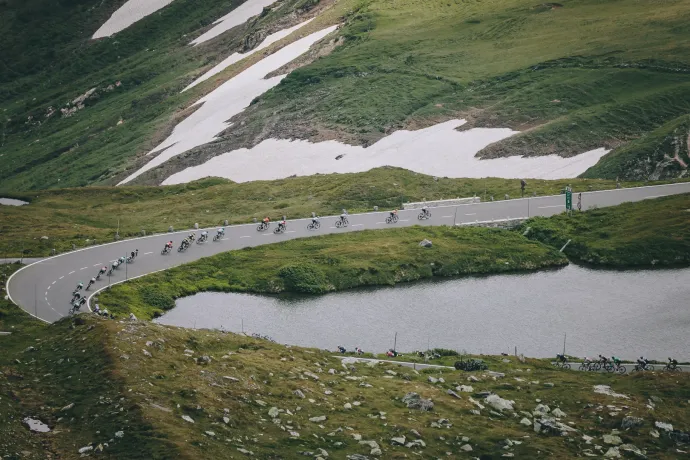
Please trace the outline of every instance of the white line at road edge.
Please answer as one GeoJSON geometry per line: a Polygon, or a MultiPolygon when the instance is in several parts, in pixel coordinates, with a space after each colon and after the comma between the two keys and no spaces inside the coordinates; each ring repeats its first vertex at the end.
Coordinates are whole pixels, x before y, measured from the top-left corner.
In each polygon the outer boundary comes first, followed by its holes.
{"type": "Polygon", "coordinates": [[[565,207],[565,205],[563,204],[559,205],[555,205],[545,206],[538,207],[538,209],[555,208],[565,207]]]}
{"type": "Polygon", "coordinates": [[[251,238],[251,236],[242,236],[239,238],[251,238]]]}
{"type": "Polygon", "coordinates": [[[122,280],[114,282],[109,285],[103,287],[93,292],[87,299],[86,305],[89,311],[92,312],[90,305],[91,298],[97,294],[101,291],[110,287],[111,286],[125,282],[145,276],[174,268],[180,266],[180,264],[173,266],[140,275],[132,277],[122,280]]]}

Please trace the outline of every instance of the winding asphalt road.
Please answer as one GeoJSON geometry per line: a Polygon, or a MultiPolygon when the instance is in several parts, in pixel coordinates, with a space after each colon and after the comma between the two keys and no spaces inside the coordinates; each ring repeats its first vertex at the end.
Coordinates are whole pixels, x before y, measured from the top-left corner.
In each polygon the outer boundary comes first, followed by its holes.
{"type": "MultiPolygon", "coordinates": [[[[308,236],[371,229],[380,229],[394,226],[431,225],[470,225],[480,222],[554,215],[565,210],[565,195],[548,196],[431,208],[432,218],[421,221],[417,219],[420,210],[399,210],[399,223],[389,225],[384,222],[389,212],[378,212],[349,215],[349,227],[341,229],[334,228],[337,217],[322,217],[320,230],[310,231],[305,228],[311,219],[288,220],[287,233],[277,235],[272,232],[275,222],[267,232],[258,232],[256,223],[226,227],[226,235],[223,241],[194,244],[186,252],[178,253],[176,249],[184,236],[193,230],[155,235],[95,246],[44,259],[20,269],[8,281],[7,289],[11,300],[32,315],[46,322],[54,322],[68,314],[72,292],[80,280],[86,285],[90,278],[96,275],[99,268],[138,248],[140,254],[133,262],[114,271],[112,277],[105,276],[91,289],[91,293],[112,284],[170,268],[221,252],[308,236]],[[168,240],[173,240],[175,247],[172,253],[161,256],[161,249],[168,240]]],[[[617,205],[621,203],[690,192],[690,182],[674,184],[582,193],[582,209],[617,205]]],[[[209,228],[209,236],[215,235],[215,228],[209,228]]],[[[573,206],[577,204],[577,194],[573,195],[573,206]]]]}

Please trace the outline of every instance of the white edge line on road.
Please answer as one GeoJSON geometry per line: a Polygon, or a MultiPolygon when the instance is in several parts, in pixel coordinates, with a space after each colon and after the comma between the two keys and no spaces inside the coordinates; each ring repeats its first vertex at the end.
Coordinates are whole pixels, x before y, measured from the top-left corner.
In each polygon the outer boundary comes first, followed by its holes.
{"type": "Polygon", "coordinates": [[[285,233],[294,233],[297,231],[285,231],[285,233]]]}
{"type": "Polygon", "coordinates": [[[352,227],[364,226],[362,225],[364,224],[356,224],[352,225],[352,227]]]}
{"type": "MultiPolygon", "coordinates": [[[[239,238],[251,238],[251,236],[242,236],[239,238]]],[[[223,240],[225,240],[224,238],[223,240]]]]}
{"type": "Polygon", "coordinates": [[[90,305],[91,298],[95,295],[104,290],[114,285],[123,283],[135,279],[152,274],[164,271],[178,266],[180,265],[169,267],[140,275],[127,278],[129,279],[114,282],[107,286],[104,286],[97,290],[92,293],[87,299],[86,305],[89,311],[92,312],[90,305]]]}
{"type": "Polygon", "coordinates": [[[376,225],[385,224],[385,222],[376,222],[376,225]]]}
{"type": "Polygon", "coordinates": [[[545,206],[538,207],[538,209],[555,208],[565,207],[565,205],[563,204],[559,205],[555,205],[545,206]]]}
{"type": "Polygon", "coordinates": [[[400,219],[400,222],[407,222],[410,220],[408,219],[400,219]]]}
{"type": "Polygon", "coordinates": [[[451,218],[455,216],[452,215],[448,215],[446,216],[442,216],[442,218],[451,218]]]}
{"type": "Polygon", "coordinates": [[[469,216],[476,215],[476,213],[467,213],[464,215],[469,216]]]}

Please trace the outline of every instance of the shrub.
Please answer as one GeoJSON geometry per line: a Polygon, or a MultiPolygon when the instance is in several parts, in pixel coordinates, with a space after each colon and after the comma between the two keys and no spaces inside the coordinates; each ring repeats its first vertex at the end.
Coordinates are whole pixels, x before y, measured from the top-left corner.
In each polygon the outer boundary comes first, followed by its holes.
{"type": "Polygon", "coordinates": [[[283,281],[287,290],[295,292],[314,294],[320,294],[328,291],[327,280],[325,275],[318,267],[307,264],[300,264],[296,265],[290,265],[280,268],[279,275],[283,281]]]}
{"type": "Polygon", "coordinates": [[[171,309],[175,306],[175,302],[172,296],[163,293],[159,291],[153,287],[148,286],[141,289],[141,297],[144,302],[149,305],[155,307],[165,310],[171,309]]]}

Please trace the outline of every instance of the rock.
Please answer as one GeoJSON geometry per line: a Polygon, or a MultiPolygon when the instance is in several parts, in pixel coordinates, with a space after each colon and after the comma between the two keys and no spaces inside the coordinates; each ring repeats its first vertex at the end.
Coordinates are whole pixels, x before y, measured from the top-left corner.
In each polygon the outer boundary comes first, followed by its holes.
{"type": "Polygon", "coordinates": [[[620,452],[618,447],[612,447],[608,449],[608,450],[603,456],[603,457],[610,458],[620,458],[621,456],[620,452]]]}
{"type": "Polygon", "coordinates": [[[481,380],[476,377],[477,376],[471,375],[466,379],[469,381],[474,382],[478,382],[481,380]]]}
{"type": "Polygon", "coordinates": [[[243,448],[237,448],[237,451],[243,454],[251,456],[255,454],[253,452],[243,448]]]}
{"type": "Polygon", "coordinates": [[[543,386],[549,388],[553,388],[555,385],[553,383],[547,382],[543,384],[543,386]]]}
{"type": "Polygon", "coordinates": [[[59,410],[61,411],[66,411],[72,409],[74,407],[74,403],[70,403],[69,405],[65,406],[64,407],[59,410]]]}
{"type": "Polygon", "coordinates": [[[422,440],[421,439],[417,439],[417,440],[412,441],[405,444],[405,447],[409,448],[413,448],[417,447],[422,448],[426,447],[426,443],[422,440]]]}
{"type": "Polygon", "coordinates": [[[456,393],[455,391],[448,389],[447,392],[447,394],[454,397],[458,399],[461,399],[461,396],[456,393]]]}
{"type": "Polygon", "coordinates": [[[637,457],[642,458],[646,458],[646,453],[635,446],[631,444],[624,444],[620,446],[619,447],[619,451],[620,450],[631,453],[637,457]]]}
{"type": "Polygon", "coordinates": [[[473,450],[471,446],[469,444],[465,444],[461,446],[460,449],[461,450],[465,452],[471,452],[473,450]]]}
{"type": "Polygon", "coordinates": [[[614,392],[608,385],[595,385],[594,388],[594,392],[596,393],[608,395],[617,398],[621,398],[628,399],[630,398],[626,395],[614,392]]]}
{"type": "Polygon", "coordinates": [[[472,386],[461,385],[456,387],[456,390],[462,392],[466,392],[470,393],[474,392],[474,390],[472,386]]]}
{"type": "Polygon", "coordinates": [[[644,421],[642,418],[631,416],[627,416],[625,417],[624,417],[621,423],[621,428],[624,429],[628,429],[640,427],[644,425],[644,421]]]}
{"type": "Polygon", "coordinates": [[[309,377],[313,379],[318,381],[319,379],[319,378],[316,374],[309,372],[304,372],[304,375],[309,377]]]}
{"type": "Polygon", "coordinates": [[[269,417],[273,418],[277,418],[279,415],[281,411],[281,410],[276,407],[271,407],[268,412],[269,417]]]}
{"type": "Polygon", "coordinates": [[[656,430],[650,430],[650,435],[653,437],[658,439],[660,435],[658,431],[656,430]]]}
{"type": "Polygon", "coordinates": [[[614,445],[618,445],[622,444],[622,439],[618,436],[616,435],[607,434],[603,435],[603,442],[606,444],[614,445]]]}
{"type": "Polygon", "coordinates": [[[504,399],[495,394],[492,394],[487,397],[485,401],[490,406],[499,411],[508,410],[512,411],[513,409],[514,401],[504,399]]]}
{"type": "Polygon", "coordinates": [[[229,381],[233,382],[237,382],[241,381],[237,378],[230,376],[223,376],[223,379],[229,380],[229,381]]]}
{"type": "Polygon", "coordinates": [[[420,433],[416,430],[415,429],[411,429],[410,432],[411,433],[418,438],[420,438],[422,437],[420,433]]]}
{"type": "Polygon", "coordinates": [[[209,356],[205,355],[203,356],[202,356],[198,359],[198,363],[203,364],[208,364],[211,362],[211,358],[209,356]]]}
{"type": "Polygon", "coordinates": [[[317,452],[318,451],[320,456],[324,458],[328,458],[329,456],[328,452],[325,449],[321,448],[317,448],[317,452]]]}
{"type": "Polygon", "coordinates": [[[429,248],[433,247],[432,246],[432,242],[429,240],[427,239],[423,239],[419,244],[419,246],[429,248]]]}
{"type": "Polygon", "coordinates": [[[352,436],[355,441],[361,441],[362,439],[362,435],[357,433],[353,433],[352,436]]]}
{"type": "Polygon", "coordinates": [[[335,369],[331,368],[328,370],[328,374],[335,375],[336,373],[335,369]]]}
{"type": "Polygon", "coordinates": [[[300,436],[299,432],[294,431],[290,431],[289,433],[291,437],[296,438],[298,438],[300,436]]]}
{"type": "Polygon", "coordinates": [[[211,437],[215,437],[215,432],[211,431],[205,431],[205,434],[211,437]]]}
{"type": "Polygon", "coordinates": [[[89,452],[93,450],[93,446],[86,446],[79,449],[78,448],[78,453],[83,454],[89,452]]]}
{"type": "Polygon", "coordinates": [[[309,421],[315,423],[322,422],[326,420],[328,418],[324,415],[320,416],[317,416],[309,418],[309,421]]]}
{"type": "Polygon", "coordinates": [[[382,455],[382,450],[379,448],[375,448],[370,451],[370,455],[374,456],[378,456],[382,455]]]}
{"type": "Polygon", "coordinates": [[[255,400],[255,403],[262,407],[266,406],[266,403],[262,400],[255,400]]]}
{"type": "Polygon", "coordinates": [[[470,397],[469,396],[469,401],[480,409],[484,409],[486,407],[480,403],[472,398],[470,397]]]}
{"type": "Polygon", "coordinates": [[[662,430],[669,432],[673,431],[673,428],[672,424],[663,422],[656,421],[655,424],[656,427],[662,430]]]}
{"type": "Polygon", "coordinates": [[[554,435],[561,435],[566,434],[570,432],[576,432],[577,430],[550,417],[543,417],[539,420],[534,419],[534,431],[538,433],[542,432],[542,433],[554,435]]]}
{"type": "Polygon", "coordinates": [[[132,313],[130,313],[129,318],[130,321],[137,321],[137,317],[132,313]]]}
{"type": "Polygon", "coordinates": [[[688,433],[682,432],[678,430],[674,430],[670,432],[669,431],[668,435],[671,439],[678,443],[690,443],[690,434],[688,433]]]}
{"type": "Polygon", "coordinates": [[[559,408],[555,408],[551,413],[551,415],[557,418],[559,418],[566,417],[566,413],[565,413],[559,408]]]}
{"type": "Polygon", "coordinates": [[[405,436],[401,436],[399,437],[395,437],[391,438],[391,443],[394,445],[402,445],[404,446],[406,442],[406,440],[405,436]]]}
{"type": "Polygon", "coordinates": [[[294,394],[300,398],[304,399],[306,397],[304,393],[300,390],[298,389],[293,392],[293,394],[294,394]]]}
{"type": "Polygon", "coordinates": [[[359,454],[351,454],[351,455],[346,456],[347,460],[369,460],[369,457],[359,454]]]}
{"type": "Polygon", "coordinates": [[[475,409],[471,409],[473,410],[470,410],[470,413],[474,415],[481,415],[480,411],[475,409]]]}
{"type": "Polygon", "coordinates": [[[94,450],[95,453],[102,453],[104,450],[104,445],[102,444],[98,444],[98,445],[94,450]]]}
{"type": "Polygon", "coordinates": [[[487,374],[491,377],[498,379],[499,378],[504,378],[506,374],[502,373],[493,371],[487,371],[487,374]]]}
{"type": "Polygon", "coordinates": [[[225,416],[223,418],[223,422],[226,424],[228,424],[230,421],[229,417],[225,416]]]}
{"type": "Polygon", "coordinates": [[[522,418],[521,422],[519,423],[525,426],[531,426],[532,424],[532,422],[530,420],[526,418],[522,418]]]}
{"type": "Polygon", "coordinates": [[[181,416],[182,419],[190,423],[195,423],[193,419],[190,417],[186,415],[181,416]]]}
{"type": "Polygon", "coordinates": [[[536,415],[544,415],[549,414],[550,410],[549,406],[542,404],[540,404],[534,409],[533,414],[536,415]]]}
{"type": "Polygon", "coordinates": [[[439,381],[438,379],[432,376],[429,376],[427,381],[433,384],[438,383],[439,381]]]}
{"type": "Polygon", "coordinates": [[[406,404],[407,408],[412,409],[425,411],[429,411],[433,409],[434,405],[432,401],[421,398],[418,394],[414,392],[410,392],[405,395],[402,399],[402,403],[406,404]]]}
{"type": "Polygon", "coordinates": [[[343,407],[344,407],[345,410],[349,410],[352,409],[352,404],[350,403],[345,403],[343,407]]]}

